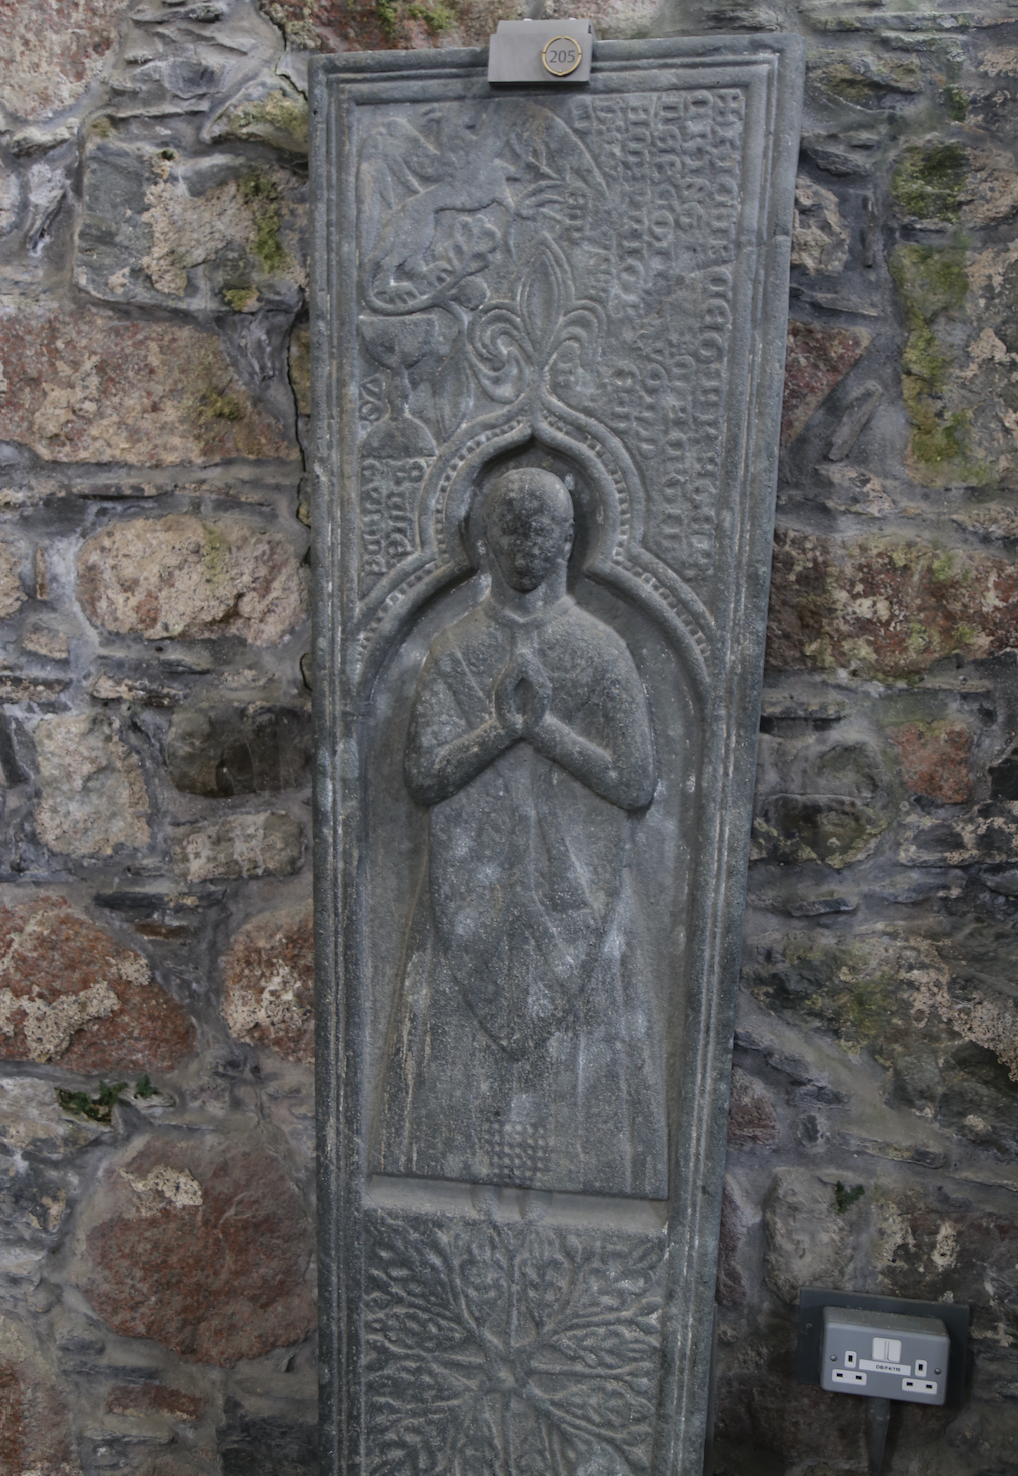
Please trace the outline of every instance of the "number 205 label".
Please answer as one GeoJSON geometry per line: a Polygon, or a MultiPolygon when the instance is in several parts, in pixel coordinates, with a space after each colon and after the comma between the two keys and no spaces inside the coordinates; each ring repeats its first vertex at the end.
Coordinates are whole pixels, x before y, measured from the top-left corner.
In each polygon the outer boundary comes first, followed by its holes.
{"type": "Polygon", "coordinates": [[[542,52],[542,61],[546,70],[556,76],[567,76],[578,67],[582,58],[582,48],[573,38],[565,36],[557,36],[548,41],[542,52]]]}

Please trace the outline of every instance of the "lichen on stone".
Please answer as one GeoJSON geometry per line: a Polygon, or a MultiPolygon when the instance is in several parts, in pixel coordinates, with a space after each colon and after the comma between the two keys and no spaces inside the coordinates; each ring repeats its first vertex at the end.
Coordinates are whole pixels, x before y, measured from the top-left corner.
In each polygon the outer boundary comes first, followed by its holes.
{"type": "Polygon", "coordinates": [[[194,1030],[182,1007],[154,982],[144,957],[119,943],[69,907],[65,898],[46,894],[0,906],[0,1059],[51,1062],[88,1074],[136,1069],[169,1070],[193,1048],[194,1030]]]}
{"type": "Polygon", "coordinates": [[[320,49],[322,42],[314,24],[317,8],[313,0],[290,0],[285,6],[276,0],[262,0],[261,7],[265,14],[283,29],[288,45],[301,50],[312,51],[320,49]]]}
{"type": "Polygon", "coordinates": [[[133,1175],[126,1169],[121,1169],[121,1174],[138,1196],[140,1213],[145,1219],[168,1209],[200,1208],[203,1203],[202,1189],[199,1183],[186,1168],[175,1168],[161,1163],[144,1175],[133,1175]]]}
{"type": "Polygon", "coordinates": [[[54,1000],[46,1000],[30,996],[15,997],[10,990],[0,988],[0,1031],[9,1037],[15,1033],[15,1018],[19,1013],[27,1045],[29,1059],[43,1063],[66,1052],[76,1031],[92,1021],[106,1018],[120,1008],[120,999],[105,980],[98,980],[86,990],[54,1000]]]}
{"type": "Polygon", "coordinates": [[[839,669],[884,680],[914,679],[943,657],[959,652],[978,658],[1011,648],[1018,640],[1018,573],[1010,563],[976,551],[948,553],[932,541],[877,536],[844,542],[784,529],[776,538],[769,618],[768,664],[775,668],[839,669]]]}
{"type": "Polygon", "coordinates": [[[294,457],[297,450],[279,423],[253,401],[234,372],[217,336],[185,323],[124,320],[76,304],[73,310],[0,298],[0,359],[9,385],[0,399],[0,439],[25,443],[47,462],[88,462],[162,466],[214,462],[227,456],[294,457]],[[228,396],[244,409],[239,420],[215,416],[201,398],[205,393],[228,396]]]}
{"type": "Polygon", "coordinates": [[[305,618],[307,610],[307,574],[291,541],[281,534],[233,517],[210,522],[183,513],[160,519],[131,519],[111,526],[85,542],[78,559],[79,597],[86,615],[95,624],[111,632],[140,634],[150,640],[235,634],[260,645],[276,645],[305,618]]]}
{"type": "Polygon", "coordinates": [[[146,847],[150,839],[148,798],[138,757],[123,741],[118,724],[105,715],[87,712],[49,717],[40,722],[35,731],[42,792],[35,818],[40,838],[54,853],[108,857],[120,846],[134,849],[146,847]]]}
{"type": "Polygon", "coordinates": [[[311,907],[305,907],[259,916],[241,930],[226,957],[223,1014],[233,1038],[272,1049],[290,1061],[314,1061],[314,975],[311,907]]]}
{"type": "Polygon", "coordinates": [[[234,106],[221,118],[216,129],[216,136],[263,142],[302,157],[308,152],[308,105],[306,99],[294,90],[280,88],[270,91],[261,98],[245,100],[234,106]]]}
{"type": "MultiPolygon", "coordinates": [[[[294,178],[278,166],[246,167],[240,173],[205,188],[203,177],[179,163],[173,150],[153,150],[147,156],[147,167],[155,177],[145,191],[141,225],[147,230],[151,244],[138,263],[157,292],[195,304],[223,277],[222,295],[234,310],[252,310],[260,301],[260,287],[276,290],[269,285],[282,275],[302,284],[304,274],[283,241],[284,229],[292,246],[304,209],[296,202],[294,178]]],[[[292,152],[307,153],[307,107],[303,97],[276,92],[263,99],[249,100],[222,117],[214,131],[217,137],[262,138],[269,143],[289,142],[292,152]],[[294,140],[284,127],[303,128],[303,138],[294,140]]],[[[134,152],[128,149],[91,153],[87,181],[99,209],[117,165],[136,167],[134,152]]],[[[136,251],[127,227],[111,223],[123,250],[136,251]]],[[[223,157],[218,170],[238,168],[235,161],[223,157]]],[[[97,247],[90,237],[85,261],[91,261],[97,247]]]]}

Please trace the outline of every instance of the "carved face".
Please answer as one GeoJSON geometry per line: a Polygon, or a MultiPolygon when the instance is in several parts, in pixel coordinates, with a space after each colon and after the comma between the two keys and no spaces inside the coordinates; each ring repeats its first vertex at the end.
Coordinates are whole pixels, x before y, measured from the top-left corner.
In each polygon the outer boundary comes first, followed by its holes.
{"type": "Polygon", "coordinates": [[[571,498],[562,481],[551,473],[537,469],[525,469],[507,473],[498,479],[488,498],[485,513],[485,531],[489,549],[505,582],[516,591],[529,592],[538,588],[556,565],[568,558],[573,538],[573,511],[571,498]]]}

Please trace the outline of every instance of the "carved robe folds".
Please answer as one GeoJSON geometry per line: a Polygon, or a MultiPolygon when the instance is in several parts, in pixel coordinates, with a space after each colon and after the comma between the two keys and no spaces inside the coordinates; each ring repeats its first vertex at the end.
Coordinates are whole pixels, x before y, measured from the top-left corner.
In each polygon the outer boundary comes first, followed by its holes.
{"type": "Polygon", "coordinates": [[[771,35],[597,44],[589,85],[490,87],[484,52],[351,53],[312,60],[314,673],[317,732],[315,847],[323,1472],[331,1476],[702,1476],[730,1058],[751,812],[773,513],[802,58],[798,39],[771,35]]]}
{"type": "MultiPolygon", "coordinates": [[[[662,1020],[643,968],[629,880],[630,822],[627,810],[600,797],[528,744],[517,744],[462,790],[431,810],[428,864],[418,890],[387,1053],[376,1167],[382,1173],[657,1199],[668,1193],[662,1020]]],[[[484,722],[495,681],[515,651],[530,649],[552,680],[552,712],[622,760],[637,805],[649,797],[653,762],[648,703],[630,654],[615,634],[566,597],[548,617],[524,623],[478,610],[437,639],[418,682],[410,723],[407,766],[412,774],[432,750],[484,722]]]]}

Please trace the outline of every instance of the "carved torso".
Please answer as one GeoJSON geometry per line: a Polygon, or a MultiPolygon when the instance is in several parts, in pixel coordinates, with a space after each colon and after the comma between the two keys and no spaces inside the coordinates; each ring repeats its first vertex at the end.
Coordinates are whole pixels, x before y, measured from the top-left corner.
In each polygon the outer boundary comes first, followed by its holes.
{"type": "MultiPolygon", "coordinates": [[[[526,741],[519,741],[459,790],[431,807],[428,867],[409,928],[380,1115],[379,1167],[382,1171],[648,1196],[664,1181],[664,1116],[661,1070],[650,1028],[656,1013],[640,967],[627,876],[630,816],[526,741]],[[467,1083],[460,1101],[455,1080],[467,1083]]],[[[551,682],[550,715],[597,748],[635,764],[650,750],[650,720],[643,688],[625,643],[567,596],[537,619],[516,621],[488,601],[436,639],[417,685],[408,739],[408,769],[485,722],[491,714],[495,681],[511,659],[527,652],[551,682]]]]}

